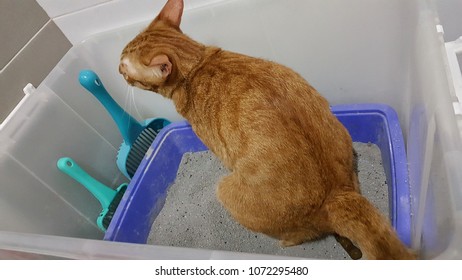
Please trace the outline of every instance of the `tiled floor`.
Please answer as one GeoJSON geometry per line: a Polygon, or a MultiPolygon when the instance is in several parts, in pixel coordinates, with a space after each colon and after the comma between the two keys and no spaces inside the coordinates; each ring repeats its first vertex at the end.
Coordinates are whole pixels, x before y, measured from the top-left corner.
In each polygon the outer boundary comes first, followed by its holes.
{"type": "Polygon", "coordinates": [[[55,24],[35,1],[15,1],[10,0],[2,2],[2,9],[0,9],[0,36],[1,40],[0,65],[0,124],[23,97],[23,89],[29,82],[37,87],[45,77],[68,50],[71,46],[71,44],[55,24]]]}

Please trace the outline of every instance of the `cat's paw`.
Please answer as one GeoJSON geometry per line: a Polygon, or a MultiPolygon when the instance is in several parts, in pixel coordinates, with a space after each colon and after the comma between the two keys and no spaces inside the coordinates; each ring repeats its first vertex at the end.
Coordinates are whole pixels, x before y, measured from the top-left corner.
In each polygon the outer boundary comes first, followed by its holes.
{"type": "Polygon", "coordinates": [[[284,248],[287,247],[289,247],[299,245],[304,242],[291,240],[280,240],[279,243],[280,246],[284,248]]]}

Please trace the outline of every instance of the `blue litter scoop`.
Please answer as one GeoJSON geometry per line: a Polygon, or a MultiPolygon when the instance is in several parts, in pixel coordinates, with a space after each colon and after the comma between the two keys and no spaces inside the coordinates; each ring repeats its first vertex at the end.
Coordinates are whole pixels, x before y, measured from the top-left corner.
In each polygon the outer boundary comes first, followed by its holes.
{"type": "Polygon", "coordinates": [[[92,177],[87,173],[72,159],[68,157],[62,157],[57,162],[57,166],[59,170],[68,175],[85,187],[97,198],[101,205],[102,210],[96,221],[98,226],[102,231],[106,231],[123,196],[127,188],[127,184],[125,183],[121,185],[115,190],[103,184],[92,177]]]}
{"type": "Polygon", "coordinates": [[[155,138],[161,129],[171,122],[163,118],[156,118],[148,119],[141,123],[136,120],[121,108],[108,93],[96,73],[91,70],[81,70],[79,77],[79,81],[82,86],[95,96],[106,109],[114,120],[120,131],[124,140],[119,149],[117,157],[117,166],[128,179],[132,178],[145,155],[155,138]]]}

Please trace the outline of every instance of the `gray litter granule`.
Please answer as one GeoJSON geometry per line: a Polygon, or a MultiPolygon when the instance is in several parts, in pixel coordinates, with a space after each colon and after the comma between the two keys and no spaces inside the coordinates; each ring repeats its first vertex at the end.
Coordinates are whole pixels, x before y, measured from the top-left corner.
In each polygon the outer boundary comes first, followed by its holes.
{"type": "MultiPolygon", "coordinates": [[[[332,259],[351,259],[331,235],[326,238],[296,246],[285,248],[279,246],[278,241],[262,234],[249,231],[233,220],[217,200],[215,192],[217,181],[229,172],[210,151],[184,154],[178,170],[176,181],[169,188],[164,206],[152,226],[148,240],[148,244],[241,252],[289,256],[307,258],[332,259]]],[[[361,184],[361,191],[381,212],[388,216],[389,212],[388,187],[386,183],[386,178],[382,164],[380,150],[375,144],[354,143],[354,147],[358,154],[359,179],[361,184]]]]}

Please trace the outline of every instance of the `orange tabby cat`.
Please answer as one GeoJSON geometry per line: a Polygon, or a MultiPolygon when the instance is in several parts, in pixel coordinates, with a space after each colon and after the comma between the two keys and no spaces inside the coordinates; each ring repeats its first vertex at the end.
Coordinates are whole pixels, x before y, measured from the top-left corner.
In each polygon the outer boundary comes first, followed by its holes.
{"type": "Polygon", "coordinates": [[[354,168],[352,140],[347,131],[331,112],[327,101],[298,74],[284,66],[268,61],[226,51],[198,43],[181,32],[180,25],[183,9],[183,0],[169,0],[160,13],[149,26],[128,44],[122,52],[119,70],[129,84],[158,93],[173,100],[178,112],[190,122],[195,133],[221,160],[232,173],[221,179],[217,188],[217,198],[236,220],[249,229],[279,239],[282,246],[292,246],[331,234],[344,236],[360,247],[368,259],[411,259],[415,256],[401,243],[389,222],[359,192],[358,180],[354,168]]]}

